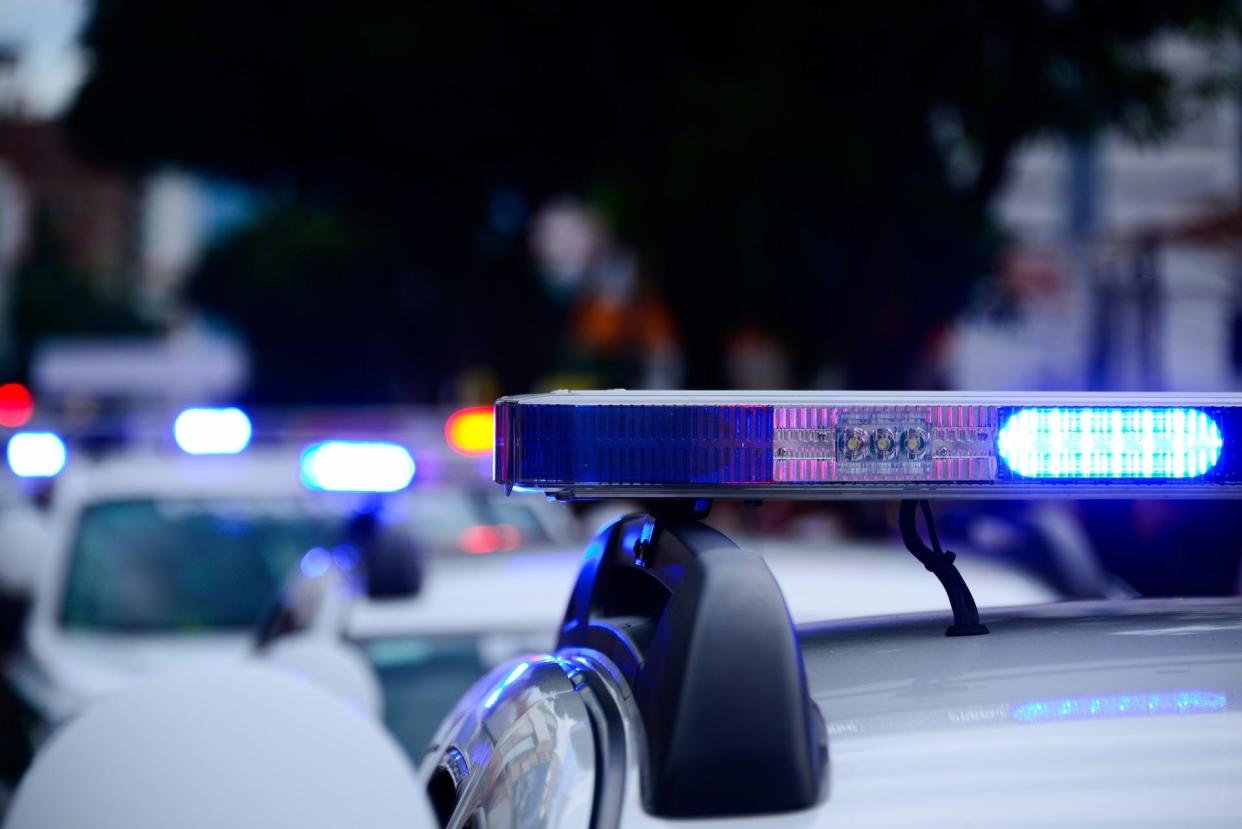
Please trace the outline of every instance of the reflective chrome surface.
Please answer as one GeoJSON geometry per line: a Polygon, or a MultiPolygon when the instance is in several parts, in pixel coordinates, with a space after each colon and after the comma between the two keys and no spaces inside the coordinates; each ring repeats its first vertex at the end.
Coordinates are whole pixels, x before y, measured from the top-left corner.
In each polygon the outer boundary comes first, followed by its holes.
{"type": "Polygon", "coordinates": [[[425,784],[441,765],[457,784],[457,804],[450,827],[462,827],[473,817],[490,829],[513,827],[584,829],[590,825],[595,782],[595,743],[586,702],[575,688],[575,679],[581,680],[579,667],[551,656],[513,661],[499,667],[472,688],[442,726],[425,755],[420,774],[425,784]]]}

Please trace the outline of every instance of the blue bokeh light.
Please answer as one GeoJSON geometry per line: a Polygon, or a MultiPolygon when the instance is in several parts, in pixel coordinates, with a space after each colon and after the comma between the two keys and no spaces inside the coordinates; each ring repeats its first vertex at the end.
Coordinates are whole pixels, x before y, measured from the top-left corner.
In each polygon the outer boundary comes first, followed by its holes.
{"type": "Polygon", "coordinates": [[[307,551],[303,556],[300,562],[300,569],[304,576],[311,579],[319,578],[326,573],[333,560],[332,555],[325,549],[321,547],[314,547],[307,551]]]}
{"type": "Polygon", "coordinates": [[[1208,413],[1196,408],[1141,408],[1056,407],[1015,409],[1004,422],[996,440],[1000,459],[1018,476],[1039,478],[1172,479],[1201,477],[1217,464],[1223,443],[1220,427],[1208,413]]]}
{"type": "Polygon", "coordinates": [[[315,490],[355,492],[395,492],[403,489],[411,483],[415,473],[415,464],[409,452],[400,445],[384,442],[350,441],[327,441],[309,446],[301,456],[301,479],[308,488],[315,490]]]}
{"type": "Polygon", "coordinates": [[[530,662],[522,662],[513,669],[497,686],[491,693],[484,702],[484,707],[490,709],[495,706],[502,696],[505,690],[516,682],[530,667],[530,662]]]}

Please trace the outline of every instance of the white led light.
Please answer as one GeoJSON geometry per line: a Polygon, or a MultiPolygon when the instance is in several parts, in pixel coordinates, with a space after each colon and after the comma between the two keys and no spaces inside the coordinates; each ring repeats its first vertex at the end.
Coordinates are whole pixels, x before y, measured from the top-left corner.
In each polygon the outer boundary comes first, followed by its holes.
{"type": "Polygon", "coordinates": [[[18,432],[9,439],[6,452],[8,464],[13,473],[20,477],[55,477],[63,468],[67,460],[67,450],[63,441],[55,434],[48,432],[18,432]]]}
{"type": "Polygon", "coordinates": [[[180,413],[174,423],[174,437],[179,447],[188,454],[235,454],[244,450],[249,444],[252,434],[251,422],[243,411],[234,407],[222,408],[191,408],[180,413]]]}

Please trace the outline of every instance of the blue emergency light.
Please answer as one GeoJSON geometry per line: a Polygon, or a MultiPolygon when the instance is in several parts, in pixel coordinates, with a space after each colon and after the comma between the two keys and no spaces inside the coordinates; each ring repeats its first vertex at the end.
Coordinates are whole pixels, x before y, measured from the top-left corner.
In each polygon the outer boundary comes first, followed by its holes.
{"type": "Polygon", "coordinates": [[[502,398],[496,403],[495,481],[511,488],[540,490],[562,497],[804,498],[1115,497],[1235,497],[1242,494],[1242,395],[784,392],[606,392],[563,392],[502,398]]]}
{"type": "Polygon", "coordinates": [[[313,444],[305,449],[301,457],[301,480],[309,489],[325,491],[386,493],[402,490],[410,484],[415,474],[415,464],[408,450],[398,444],[376,441],[356,441],[334,440],[313,444]]]}

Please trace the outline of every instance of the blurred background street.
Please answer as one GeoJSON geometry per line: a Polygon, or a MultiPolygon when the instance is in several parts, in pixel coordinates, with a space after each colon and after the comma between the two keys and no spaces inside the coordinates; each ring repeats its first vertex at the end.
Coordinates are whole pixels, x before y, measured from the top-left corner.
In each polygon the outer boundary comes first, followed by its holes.
{"type": "MultiPolygon", "coordinates": [[[[700,13],[647,4],[312,4],[122,0],[0,0],[0,435],[9,465],[0,470],[0,584],[6,689],[0,697],[0,776],[11,786],[46,735],[90,700],[164,663],[262,652],[338,680],[416,756],[449,706],[489,666],[552,639],[586,538],[617,509],[506,496],[491,482],[491,403],[500,395],[566,388],[1238,391],[1242,370],[1242,8],[1235,2],[1032,0],[890,4],[767,3],[700,13]],[[303,653],[314,638],[349,644],[348,659],[303,653]]],[[[1240,591],[1242,516],[1225,501],[946,504],[941,521],[983,605],[1119,595],[1230,595],[1240,591]]],[[[893,504],[720,505],[710,520],[767,553],[797,619],[941,608],[943,595],[897,544],[893,504]]]]}

